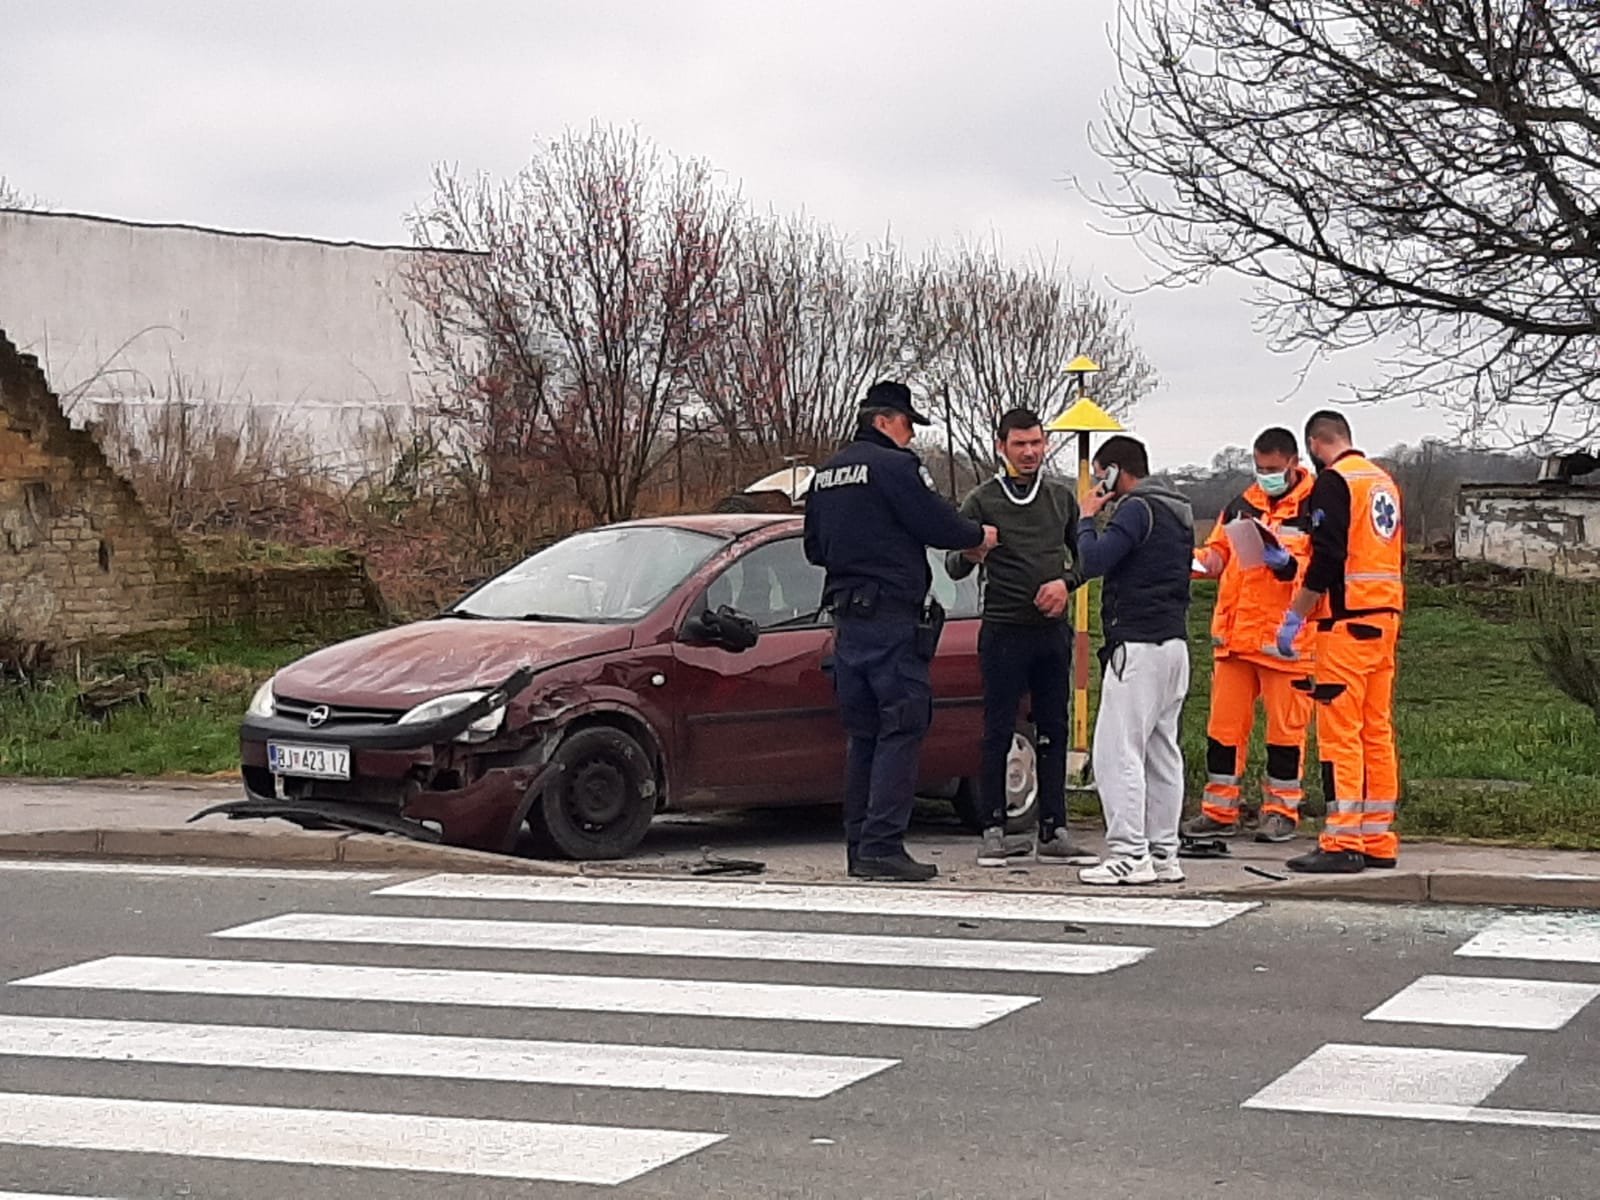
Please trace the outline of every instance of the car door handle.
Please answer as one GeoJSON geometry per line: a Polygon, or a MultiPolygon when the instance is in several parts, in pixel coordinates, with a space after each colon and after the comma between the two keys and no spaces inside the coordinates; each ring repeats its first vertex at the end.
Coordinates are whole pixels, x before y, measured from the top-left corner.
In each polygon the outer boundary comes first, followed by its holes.
{"type": "Polygon", "coordinates": [[[835,663],[834,656],[828,655],[821,660],[821,672],[830,674],[834,671],[835,663]]]}

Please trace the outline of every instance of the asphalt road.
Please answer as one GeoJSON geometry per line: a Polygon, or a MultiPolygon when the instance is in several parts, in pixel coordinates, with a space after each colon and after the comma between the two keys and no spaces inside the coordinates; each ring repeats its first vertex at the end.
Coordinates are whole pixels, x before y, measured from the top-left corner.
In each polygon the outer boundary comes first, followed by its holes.
{"type": "Polygon", "coordinates": [[[1456,1197],[1587,1200],[1600,1170],[1599,1072],[1600,921],[1561,915],[1532,930],[1496,911],[1285,903],[1243,911],[1184,900],[1002,896],[970,901],[893,889],[795,890],[726,882],[569,881],[319,877],[267,873],[0,868],[0,1195],[425,1200],[621,1195],[641,1197],[1226,1197],[1230,1200],[1456,1197]],[[1496,981],[1417,984],[1433,974],[1496,981]],[[1428,1021],[1363,1019],[1391,999],[1390,1015],[1428,1021]],[[527,894],[474,899],[485,886],[527,894]]]}

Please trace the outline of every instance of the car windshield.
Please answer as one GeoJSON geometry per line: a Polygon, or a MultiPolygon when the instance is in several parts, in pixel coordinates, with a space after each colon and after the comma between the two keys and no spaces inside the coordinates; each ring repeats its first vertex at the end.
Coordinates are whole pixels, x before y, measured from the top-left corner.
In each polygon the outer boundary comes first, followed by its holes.
{"type": "Polygon", "coordinates": [[[725,543],[720,537],[667,526],[636,526],[588,531],[574,535],[539,552],[486,583],[452,607],[446,615],[498,619],[614,623],[635,620],[649,613],[725,543]]]}

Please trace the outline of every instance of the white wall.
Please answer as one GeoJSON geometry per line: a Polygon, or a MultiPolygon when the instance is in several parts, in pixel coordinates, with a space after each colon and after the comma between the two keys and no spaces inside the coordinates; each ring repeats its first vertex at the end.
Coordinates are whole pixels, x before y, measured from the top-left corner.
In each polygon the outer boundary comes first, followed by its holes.
{"type": "Polygon", "coordinates": [[[1486,561],[1503,567],[1541,570],[1576,579],[1600,579],[1600,488],[1572,485],[1470,485],[1463,488],[1459,502],[1455,549],[1458,557],[1486,561]]]}
{"type": "Polygon", "coordinates": [[[404,424],[423,388],[413,371],[400,313],[405,304],[396,272],[407,250],[124,222],[70,215],[0,211],[0,326],[22,350],[37,355],[75,424],[83,425],[105,404],[123,405],[132,417],[180,391],[239,418],[252,411],[287,433],[306,434],[330,464],[347,461],[368,427],[381,423],[385,413],[404,424]]]}

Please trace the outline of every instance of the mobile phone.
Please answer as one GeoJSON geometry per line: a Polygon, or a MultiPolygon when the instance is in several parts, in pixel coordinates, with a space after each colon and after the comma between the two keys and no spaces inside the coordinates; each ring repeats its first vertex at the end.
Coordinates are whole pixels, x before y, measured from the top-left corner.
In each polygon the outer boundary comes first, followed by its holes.
{"type": "Polygon", "coordinates": [[[1108,466],[1105,478],[1096,488],[1096,493],[1103,496],[1111,494],[1115,487],[1120,475],[1120,469],[1116,464],[1108,466]]]}

